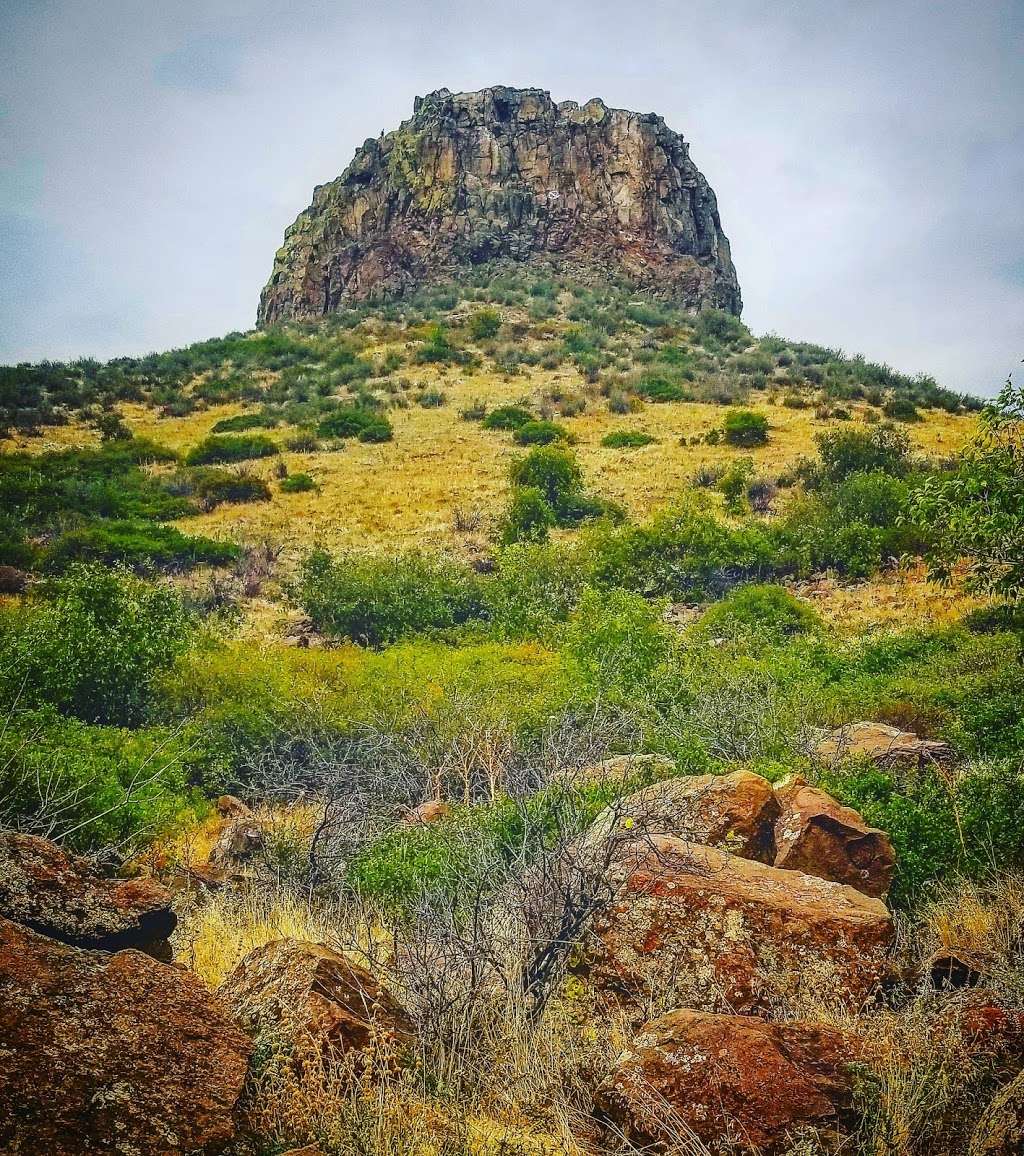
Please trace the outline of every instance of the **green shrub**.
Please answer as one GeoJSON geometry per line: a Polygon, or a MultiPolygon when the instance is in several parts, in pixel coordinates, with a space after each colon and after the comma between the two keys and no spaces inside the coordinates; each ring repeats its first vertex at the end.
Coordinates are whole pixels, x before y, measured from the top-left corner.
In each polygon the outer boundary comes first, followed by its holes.
{"type": "Polygon", "coordinates": [[[568,430],[556,423],[548,421],[529,421],[518,427],[515,432],[514,439],[518,445],[548,445],[555,442],[564,442],[569,443],[574,440],[568,430]]]}
{"type": "Polygon", "coordinates": [[[195,446],[187,454],[185,460],[187,465],[201,465],[233,462],[275,455],[280,452],[276,443],[264,435],[228,435],[211,435],[195,446]]]}
{"type": "Polygon", "coordinates": [[[743,457],[732,463],[717,478],[716,487],[725,499],[726,508],[733,513],[741,513],[746,506],[748,488],[754,475],[755,468],[753,460],[748,457],[743,457]]]}
{"type": "Polygon", "coordinates": [[[923,420],[912,399],[901,395],[893,395],[883,404],[882,411],[888,419],[904,422],[917,422],[923,420]]]}
{"type": "Polygon", "coordinates": [[[869,429],[846,428],[819,434],[816,439],[824,480],[839,482],[852,473],[881,471],[894,477],[906,477],[910,467],[910,444],[908,434],[886,423],[869,429]]]}
{"type": "Polygon", "coordinates": [[[438,389],[425,389],[416,396],[416,402],[423,408],[439,408],[444,406],[447,401],[447,395],[438,389]]]}
{"type": "Polygon", "coordinates": [[[483,420],[483,427],[487,429],[516,430],[526,424],[535,420],[534,415],[527,409],[521,406],[509,405],[493,409],[483,420]]]}
{"type": "Polygon", "coordinates": [[[481,309],[469,317],[467,324],[467,328],[472,339],[478,341],[490,339],[496,336],[501,326],[501,317],[494,309],[481,309]]]}
{"type": "Polygon", "coordinates": [[[485,587],[484,596],[494,631],[509,638],[542,637],[555,624],[565,621],[578,601],[586,580],[585,567],[579,553],[565,544],[555,546],[528,540],[503,548],[497,555],[494,574],[485,587]]]}
{"type": "Polygon", "coordinates": [[[672,652],[673,636],[662,620],[662,607],[624,590],[598,591],[588,588],[583,590],[565,633],[563,650],[579,668],[585,680],[600,691],[615,689],[634,699],[641,689],[648,686],[672,652]]]}
{"type": "Polygon", "coordinates": [[[211,508],[222,503],[238,504],[271,500],[271,491],[266,481],[254,475],[241,471],[237,472],[213,468],[202,468],[195,471],[192,479],[195,494],[204,508],[211,508]]]}
{"type": "Polygon", "coordinates": [[[379,647],[424,630],[453,627],[481,615],[479,581],[467,568],[413,552],[389,557],[349,553],[334,557],[319,548],[303,559],[297,590],[299,601],[318,629],[335,637],[346,637],[366,646],[379,647]]]}
{"type": "Polygon", "coordinates": [[[15,614],[7,613],[0,622],[0,683],[5,701],[30,706],[50,705],[63,714],[91,722],[131,725],[143,720],[150,705],[154,681],[188,645],[194,624],[177,593],[165,586],[152,586],[121,572],[96,565],[74,565],[61,577],[39,584],[32,598],[15,614]]]}
{"type": "Polygon", "coordinates": [[[519,542],[545,542],[551,528],[558,523],[553,509],[541,489],[535,486],[517,486],[513,492],[506,515],[499,529],[499,540],[506,545],[519,542]]]}
{"type": "Polygon", "coordinates": [[[281,491],[287,493],[297,493],[313,491],[318,488],[313,478],[307,473],[299,473],[291,474],[281,480],[279,486],[281,491]]]}
{"type": "Polygon", "coordinates": [[[762,445],[767,442],[769,426],[766,416],[748,410],[738,410],[728,413],[722,426],[726,444],[746,448],[762,445]]]}
{"type": "Polygon", "coordinates": [[[583,479],[582,470],[571,450],[559,445],[537,446],[524,457],[514,460],[510,468],[510,475],[514,486],[536,488],[557,516],[559,511],[567,509],[573,499],[582,491],[583,479]]]}
{"type": "Polygon", "coordinates": [[[387,418],[375,410],[360,406],[341,406],[328,414],[320,420],[317,429],[318,436],[342,439],[353,437],[368,441],[386,441],[391,439],[393,432],[387,418]]]}
{"type": "Polygon", "coordinates": [[[278,418],[264,413],[255,414],[242,414],[219,420],[212,428],[211,433],[216,434],[240,432],[258,428],[274,428],[278,423],[278,418]]]}
{"type": "Polygon", "coordinates": [[[606,434],[602,440],[601,445],[607,448],[637,448],[656,443],[658,439],[651,435],[641,431],[618,430],[606,434]]]}
{"type": "Polygon", "coordinates": [[[821,630],[821,619],[813,608],[793,595],[782,586],[767,584],[750,584],[739,587],[704,612],[696,626],[697,632],[706,637],[721,637],[733,639],[751,636],[778,643],[794,635],[821,630]]]}
{"type": "Polygon", "coordinates": [[[226,565],[238,556],[238,547],[233,544],[199,536],[186,535],[175,528],[145,522],[105,520],[91,522],[60,534],[38,556],[39,565],[45,571],[57,574],[77,562],[101,562],[111,565],[121,564],[138,572],[144,572],[156,569],[187,570],[199,565],[226,565]]]}
{"type": "Polygon", "coordinates": [[[687,400],[689,396],[688,391],[679,383],[662,374],[645,374],[640,377],[635,386],[635,392],[640,396],[652,402],[670,402],[687,400]]]}

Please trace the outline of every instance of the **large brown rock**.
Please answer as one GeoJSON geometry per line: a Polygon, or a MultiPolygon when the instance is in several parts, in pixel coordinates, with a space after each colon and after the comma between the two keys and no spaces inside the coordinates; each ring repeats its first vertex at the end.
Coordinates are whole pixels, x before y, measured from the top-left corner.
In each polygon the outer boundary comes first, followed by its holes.
{"type": "Polygon", "coordinates": [[[680,776],[655,783],[618,801],[599,816],[586,836],[586,843],[591,847],[613,838],[622,843],[669,835],[695,843],[723,848],[743,857],[770,863],[774,856],[775,825],[781,810],[770,783],[761,776],[743,770],[724,775],[680,776]]]}
{"type": "Polygon", "coordinates": [[[312,203],[287,230],[260,302],[258,323],[265,326],[284,319],[318,318],[360,300],[386,298],[480,262],[528,262],[584,280],[606,281],[609,275],[624,275],[648,291],[669,295],[695,309],[707,304],[739,314],[742,298],[713,190],[690,158],[688,144],[658,116],[609,108],[601,101],[554,103],[547,91],[499,86],[455,95],[445,88],[416,101],[413,116],[394,131],[363,143],[342,176],[315,189],[312,203]]]}
{"type": "Polygon", "coordinates": [[[250,1043],[228,1017],[220,1002],[189,973],[132,950],[111,954],[78,950],[0,918],[0,1151],[19,1155],[80,1156],[84,1153],[111,1153],[120,1156],[168,1156],[219,1152],[236,1133],[233,1113],[245,1079],[250,1043]]]}
{"type": "Polygon", "coordinates": [[[35,836],[9,832],[0,834],[0,915],[38,932],[74,946],[112,951],[133,947],[163,958],[170,958],[168,939],[176,924],[169,891],[151,879],[104,879],[86,860],[67,854],[51,842],[35,836]]]}
{"type": "Polygon", "coordinates": [[[615,900],[597,915],[580,963],[599,986],[639,1005],[654,998],[709,1011],[752,1012],[769,1008],[781,999],[807,992],[854,1007],[865,1002],[887,971],[886,954],[893,935],[892,919],[884,904],[849,887],[731,855],[724,851],[665,836],[652,838],[612,865],[615,900]]]}
{"type": "Polygon", "coordinates": [[[784,1151],[797,1129],[810,1127],[832,1131],[845,1122],[851,1108],[852,1082],[849,1066],[859,1055],[860,1043],[853,1037],[822,1025],[801,1022],[771,1023],[759,1018],[707,1014],[680,1009],[646,1023],[629,1049],[621,1055],[594,1097],[599,1110],[637,1144],[670,1145],[693,1135],[713,1152],[749,1152],[767,1156],[784,1151]]]}
{"type": "Polygon", "coordinates": [[[775,823],[776,867],[799,871],[832,881],[847,884],[871,896],[881,896],[888,892],[895,872],[896,858],[891,842],[885,832],[867,825],[856,810],[842,805],[825,792],[809,785],[799,776],[775,790],[782,812],[775,823]]]}
{"type": "Polygon", "coordinates": [[[951,750],[945,742],[923,739],[913,733],[879,722],[859,721],[837,728],[816,745],[815,754],[822,762],[835,763],[847,759],[866,759],[883,766],[901,765],[918,766],[936,761],[943,762],[951,758],[951,750]]]}
{"type": "Polygon", "coordinates": [[[412,1041],[413,1027],[402,1007],[365,969],[324,945],[288,939],[271,942],[247,953],[217,991],[237,1019],[253,1036],[278,1043],[287,1050],[300,1053],[311,1047],[325,1054],[366,1053],[372,1046],[401,1053],[412,1041]]]}

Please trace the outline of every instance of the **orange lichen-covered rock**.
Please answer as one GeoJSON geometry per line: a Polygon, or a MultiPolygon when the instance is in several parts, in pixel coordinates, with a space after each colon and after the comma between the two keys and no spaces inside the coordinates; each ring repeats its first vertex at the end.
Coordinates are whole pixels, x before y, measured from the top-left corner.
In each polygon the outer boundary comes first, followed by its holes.
{"type": "Polygon", "coordinates": [[[858,812],[839,803],[824,791],[809,785],[798,775],[775,790],[782,810],[775,824],[775,867],[799,871],[835,882],[847,884],[871,896],[882,896],[890,889],[896,866],[896,856],[891,842],[885,832],[867,825],[858,812]]]}
{"type": "Polygon", "coordinates": [[[413,1026],[404,1010],[367,970],[324,945],[288,939],[268,943],[249,952],[222,983],[218,992],[239,1022],[255,1037],[270,1038],[294,1051],[313,1048],[336,1057],[349,1052],[364,1052],[376,1045],[400,1052],[412,1042],[413,1026]]]}
{"type": "Polygon", "coordinates": [[[694,1136],[711,1152],[749,1152],[768,1156],[785,1150],[798,1129],[808,1127],[833,1131],[848,1117],[852,1096],[851,1063],[859,1057],[861,1044],[855,1037],[825,1026],[806,1022],[770,1023],[760,1018],[709,1014],[679,1009],[645,1024],[598,1090],[594,1098],[599,1111],[637,1144],[670,1144],[682,1135],[694,1136]]]}
{"type": "Polygon", "coordinates": [[[112,954],[77,949],[0,918],[0,1152],[79,1156],[84,1152],[170,1156],[219,1152],[235,1135],[234,1109],[243,1087],[251,1045],[216,998],[190,973],[130,949],[112,954]]]}
{"type": "Polygon", "coordinates": [[[130,947],[145,950],[162,958],[171,956],[167,940],[177,924],[169,891],[152,879],[111,879],[102,877],[88,861],[69,854],[51,842],[35,836],[8,832],[0,834],[0,915],[37,932],[78,947],[115,951],[130,947]]]}
{"type": "Polygon", "coordinates": [[[880,765],[919,765],[930,762],[948,760],[951,754],[948,744],[940,741],[924,739],[913,733],[879,722],[859,721],[839,727],[824,738],[815,748],[815,755],[824,762],[836,762],[846,759],[867,759],[880,765]]]}
{"type": "Polygon", "coordinates": [[[804,990],[853,1006],[863,1004],[887,971],[887,949],[893,937],[892,917],[883,903],[845,886],[670,837],[657,837],[636,845],[632,857],[625,856],[612,867],[615,898],[596,918],[580,961],[597,985],[632,1001],[675,991],[679,1003],[704,1010],[754,1012],[789,994],[804,990]]]}

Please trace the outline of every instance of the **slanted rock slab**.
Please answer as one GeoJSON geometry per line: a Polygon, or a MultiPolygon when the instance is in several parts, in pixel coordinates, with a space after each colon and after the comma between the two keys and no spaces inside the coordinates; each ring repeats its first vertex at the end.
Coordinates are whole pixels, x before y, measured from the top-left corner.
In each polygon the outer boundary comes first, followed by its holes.
{"type": "Polygon", "coordinates": [[[847,884],[868,895],[878,897],[888,893],[895,872],[896,858],[892,844],[885,832],[867,825],[856,810],[842,805],[825,792],[808,784],[798,776],[775,790],[782,810],[775,824],[775,867],[798,871],[836,882],[847,884]]]}
{"type": "Polygon", "coordinates": [[[113,954],[79,950],[0,918],[0,1152],[72,1156],[95,1152],[131,1156],[177,1156],[218,1153],[235,1135],[234,1109],[243,1087],[251,1044],[228,1016],[221,1002],[190,973],[130,949],[113,954]]]}
{"type": "Polygon", "coordinates": [[[887,949],[893,937],[892,917],[883,903],[847,886],[737,857],[721,850],[662,835],[647,840],[612,866],[615,900],[597,915],[580,962],[597,986],[638,1004],[655,994],[704,1011],[757,1012],[771,1007],[784,997],[804,990],[854,1007],[865,1003],[887,971],[887,949]]]}
{"type": "Polygon", "coordinates": [[[878,722],[862,721],[840,726],[816,745],[815,754],[822,762],[835,763],[847,759],[867,759],[882,766],[897,765],[919,766],[927,763],[948,761],[951,756],[950,745],[941,741],[924,739],[913,733],[878,722]]]}
{"type": "Polygon", "coordinates": [[[37,932],[73,946],[110,951],[132,948],[148,951],[160,958],[170,959],[169,937],[177,924],[169,891],[152,879],[111,879],[102,877],[88,861],[69,854],[51,842],[35,836],[8,832],[0,834],[0,915],[37,932]]]}
{"type": "Polygon", "coordinates": [[[414,1036],[411,1021],[399,1003],[362,967],[322,944],[288,939],[270,942],[247,953],[217,990],[238,1021],[256,1038],[270,1038],[299,1053],[310,1046],[326,1054],[364,1053],[374,1046],[400,1052],[410,1045],[414,1036]]]}
{"type": "Polygon", "coordinates": [[[670,1144],[691,1133],[713,1152],[746,1152],[769,1156],[786,1150],[789,1138],[801,1127],[834,1130],[849,1117],[852,1095],[850,1064],[859,1057],[861,1044],[855,1037],[825,1026],[806,1022],[770,1023],[760,1018],[707,1014],[680,1009],[644,1024],[630,1048],[621,1055],[594,1097],[599,1110],[637,1144],[670,1144]]]}

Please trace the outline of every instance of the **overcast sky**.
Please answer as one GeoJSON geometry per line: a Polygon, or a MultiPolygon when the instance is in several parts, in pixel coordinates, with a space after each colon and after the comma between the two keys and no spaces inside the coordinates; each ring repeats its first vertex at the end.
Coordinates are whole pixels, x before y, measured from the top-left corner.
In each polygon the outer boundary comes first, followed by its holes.
{"type": "Polygon", "coordinates": [[[358,144],[411,114],[413,98],[442,86],[465,91],[497,83],[548,88],[556,100],[601,97],[610,105],[659,113],[691,142],[691,154],[716,191],[752,328],[859,351],[908,371],[927,371],[954,388],[992,393],[1024,353],[1024,0],[924,3],[887,0],[671,3],[595,0],[418,0],[0,0],[0,361],[142,352],[249,327],[284,229],[309,202],[313,186],[341,173],[358,144]]]}

